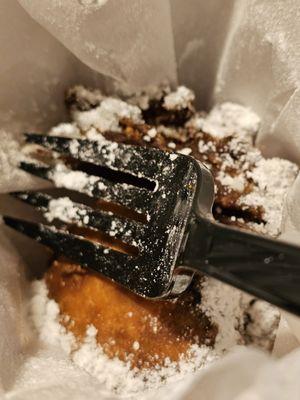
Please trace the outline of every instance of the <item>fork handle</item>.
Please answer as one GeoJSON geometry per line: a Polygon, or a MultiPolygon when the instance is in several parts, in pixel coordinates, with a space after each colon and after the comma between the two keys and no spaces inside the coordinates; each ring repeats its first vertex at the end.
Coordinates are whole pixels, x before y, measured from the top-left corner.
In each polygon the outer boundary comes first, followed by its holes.
{"type": "Polygon", "coordinates": [[[192,223],[190,231],[183,254],[180,258],[180,265],[208,275],[252,294],[290,312],[300,315],[300,247],[294,246],[281,241],[271,239],[236,229],[204,219],[195,218],[192,223]]]}

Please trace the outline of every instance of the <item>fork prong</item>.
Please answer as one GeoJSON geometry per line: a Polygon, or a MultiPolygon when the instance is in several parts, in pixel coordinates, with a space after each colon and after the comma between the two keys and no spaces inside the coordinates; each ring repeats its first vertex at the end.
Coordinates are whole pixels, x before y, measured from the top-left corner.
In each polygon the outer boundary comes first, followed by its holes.
{"type": "Polygon", "coordinates": [[[50,222],[55,219],[56,219],[68,224],[76,224],[77,226],[90,227],[102,231],[110,236],[121,240],[131,245],[139,245],[139,238],[144,234],[144,227],[141,223],[123,218],[119,218],[111,213],[93,209],[93,208],[74,202],[69,197],[58,198],[56,199],[47,194],[39,192],[22,191],[24,192],[11,192],[10,195],[32,206],[43,213],[46,219],[50,222]]]}
{"type": "Polygon", "coordinates": [[[112,279],[118,278],[122,273],[122,267],[128,260],[131,256],[117,252],[73,234],[59,230],[53,227],[23,220],[7,216],[2,216],[5,224],[44,245],[52,249],[58,255],[62,255],[71,261],[99,272],[112,279]]]}
{"type": "Polygon", "coordinates": [[[28,133],[25,135],[27,143],[33,143],[63,154],[68,155],[79,160],[89,162],[132,174],[139,177],[144,177],[150,179],[157,179],[161,177],[162,166],[172,166],[172,158],[169,153],[153,148],[147,148],[140,146],[127,145],[109,141],[104,139],[100,141],[93,141],[85,139],[73,139],[61,137],[50,136],[28,133]]]}
{"type": "Polygon", "coordinates": [[[56,187],[61,187],[82,193],[94,198],[100,198],[106,201],[120,204],[141,213],[147,213],[151,208],[151,202],[154,196],[154,193],[142,188],[138,188],[127,184],[113,183],[103,178],[87,174],[81,171],[72,170],[65,166],[65,164],[59,163],[52,167],[43,165],[35,162],[22,161],[20,164],[20,168],[38,177],[52,181],[56,187]]]}

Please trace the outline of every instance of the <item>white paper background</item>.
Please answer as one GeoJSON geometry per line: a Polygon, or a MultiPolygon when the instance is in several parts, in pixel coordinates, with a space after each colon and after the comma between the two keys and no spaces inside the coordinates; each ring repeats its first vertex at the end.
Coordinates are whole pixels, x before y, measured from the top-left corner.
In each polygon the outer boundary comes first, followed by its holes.
{"type": "MultiPolygon", "coordinates": [[[[214,101],[233,100],[252,107],[262,117],[262,126],[258,136],[258,142],[265,154],[283,156],[300,163],[300,5],[298,0],[212,0],[208,2],[197,0],[109,0],[101,7],[95,5],[85,6],[74,0],[0,0],[0,38],[1,48],[0,79],[0,128],[10,132],[11,137],[1,131],[0,154],[0,192],[32,186],[34,182],[14,169],[12,138],[29,129],[42,131],[54,123],[66,118],[62,104],[64,90],[72,84],[81,83],[110,90],[114,85],[113,79],[134,86],[150,85],[165,79],[186,84],[196,91],[199,106],[208,108],[214,101]]],[[[0,394],[10,399],[66,399],[99,398],[99,383],[74,366],[60,354],[37,348],[26,324],[22,306],[26,297],[25,264],[40,247],[28,247],[28,241],[23,242],[3,227],[0,254],[0,394]]],[[[272,360],[267,356],[248,349],[237,349],[235,353],[228,356],[207,371],[186,391],[185,399],[233,399],[237,400],[264,399],[299,399],[300,353],[297,349],[279,361],[272,360]]],[[[287,201],[284,237],[299,243],[300,214],[298,198],[300,183],[298,179],[287,201]]],[[[299,344],[283,320],[275,349],[281,357],[299,344]]],[[[0,212],[10,208],[6,197],[1,197],[0,212]]]]}

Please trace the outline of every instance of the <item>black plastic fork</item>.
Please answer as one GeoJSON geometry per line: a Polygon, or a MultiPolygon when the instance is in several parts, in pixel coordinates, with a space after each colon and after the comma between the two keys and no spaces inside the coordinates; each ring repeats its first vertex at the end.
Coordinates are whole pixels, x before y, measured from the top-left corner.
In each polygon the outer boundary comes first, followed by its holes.
{"type": "Polygon", "coordinates": [[[211,210],[213,202],[213,179],[208,169],[190,156],[165,152],[157,149],[126,145],[104,140],[96,141],[30,134],[26,134],[27,143],[37,144],[62,157],[55,157],[55,163],[51,166],[35,161],[23,161],[20,166],[25,171],[53,182],[56,187],[61,187],[132,210],[126,214],[96,209],[73,201],[69,198],[53,198],[48,194],[36,192],[16,192],[12,195],[40,210],[49,221],[58,220],[67,225],[59,229],[54,226],[26,221],[7,216],[3,217],[6,224],[49,247],[58,255],[63,255],[74,262],[98,272],[128,288],[137,294],[151,298],[162,298],[172,295],[177,295],[187,288],[195,272],[207,274],[294,313],[300,315],[300,247],[295,246],[216,223],[212,217],[211,210]],[[101,232],[125,247],[115,244],[99,243],[71,227],[75,225],[80,228],[88,228],[89,232],[101,232]],[[64,160],[71,160],[90,166],[100,166],[100,172],[97,176],[74,168],[75,164],[64,160]]]}

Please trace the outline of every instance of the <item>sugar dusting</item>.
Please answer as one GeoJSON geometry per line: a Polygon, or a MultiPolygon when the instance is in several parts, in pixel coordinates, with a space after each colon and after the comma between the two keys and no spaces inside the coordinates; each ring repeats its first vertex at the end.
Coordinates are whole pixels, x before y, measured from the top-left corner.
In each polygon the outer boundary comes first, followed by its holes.
{"type": "Polygon", "coordinates": [[[245,333],[246,343],[255,344],[262,348],[267,350],[271,350],[272,344],[274,342],[276,334],[276,330],[278,326],[280,318],[280,314],[278,310],[267,302],[257,299],[250,302],[247,309],[248,321],[247,325],[245,329],[245,333]]]}
{"type": "Polygon", "coordinates": [[[48,134],[49,134],[49,136],[71,137],[80,137],[80,131],[78,127],[75,123],[61,123],[51,129],[48,134]]]}
{"type": "MultiPolygon", "coordinates": [[[[279,312],[271,306],[263,302],[259,301],[253,305],[249,305],[251,297],[240,291],[213,279],[205,279],[201,284],[202,301],[199,307],[219,328],[214,348],[204,345],[192,345],[183,358],[175,363],[166,358],[162,367],[141,370],[137,368],[131,368],[130,363],[121,361],[116,357],[110,360],[96,340],[97,330],[93,325],[87,326],[85,338],[80,344],[73,334],[67,330],[61,323],[62,319],[72,323],[67,315],[61,315],[58,304],[54,300],[49,299],[46,285],[43,280],[33,282],[30,306],[30,318],[38,332],[41,341],[47,345],[59,346],[70,357],[73,362],[98,380],[108,392],[123,396],[138,395],[140,399],[150,391],[157,390],[167,385],[177,385],[189,379],[198,371],[208,366],[238,344],[254,344],[266,349],[270,348],[279,319],[279,312]],[[251,315],[251,321],[243,335],[246,315],[251,315]]],[[[138,351],[140,346],[136,340],[132,342],[132,352],[138,351]]],[[[156,330],[156,322],[153,318],[153,330],[156,330]]],[[[168,399],[168,394],[164,398],[168,399]]]]}
{"type": "Polygon", "coordinates": [[[215,349],[223,352],[238,344],[242,344],[243,342],[239,329],[244,317],[244,309],[241,307],[243,294],[242,292],[211,278],[204,281],[201,286],[201,292],[202,298],[201,307],[202,311],[216,323],[219,329],[215,344],[215,349]]]}
{"type": "Polygon", "coordinates": [[[66,197],[59,197],[61,198],[51,200],[48,205],[48,210],[44,215],[49,222],[51,222],[56,219],[60,220],[67,223],[71,223],[75,221],[78,223],[82,219],[84,224],[86,224],[90,221],[84,209],[80,214],[80,209],[76,208],[70,198],[66,197]],[[87,217],[87,219],[84,218],[87,217]]]}
{"type": "Polygon", "coordinates": [[[228,174],[221,170],[217,177],[218,180],[226,187],[228,187],[236,191],[243,192],[245,188],[246,183],[245,178],[242,174],[236,176],[232,176],[228,174]]]}
{"type": "MultiPolygon", "coordinates": [[[[248,222],[250,226],[261,233],[276,237],[281,233],[282,218],[285,199],[288,191],[295,180],[299,170],[298,166],[290,161],[278,158],[265,159],[259,149],[252,146],[259,124],[259,119],[252,111],[247,108],[229,103],[217,106],[206,116],[201,117],[201,124],[196,123],[197,118],[191,119],[186,125],[196,127],[212,135],[213,141],[204,141],[200,138],[198,144],[199,152],[203,154],[216,151],[217,144],[223,140],[227,140],[226,149],[218,158],[221,164],[218,174],[214,177],[221,185],[223,190],[227,192],[233,191],[241,193],[235,203],[245,211],[254,208],[263,207],[262,215],[263,223],[248,222]],[[208,130],[206,123],[210,125],[208,130]]],[[[206,165],[210,166],[208,160],[206,165]]]]}
{"type": "Polygon", "coordinates": [[[194,92],[184,86],[179,86],[176,91],[172,92],[164,97],[164,99],[163,106],[168,110],[178,110],[186,108],[188,108],[195,98],[194,92]]]}
{"type": "MultiPolygon", "coordinates": [[[[205,278],[201,283],[201,309],[219,329],[214,349],[208,346],[192,346],[187,355],[189,359],[183,359],[178,363],[173,363],[166,359],[164,367],[151,370],[131,369],[129,363],[123,362],[116,358],[110,360],[96,340],[97,331],[94,326],[87,326],[86,336],[82,344],[78,344],[75,337],[60,324],[61,318],[69,318],[60,316],[59,305],[47,297],[47,288],[43,281],[34,282],[31,306],[31,317],[43,342],[60,345],[74,362],[99,380],[110,393],[130,395],[134,393],[139,394],[149,389],[155,389],[189,376],[199,369],[204,367],[237,344],[251,343],[269,349],[272,343],[279,318],[279,311],[262,302],[252,302],[250,296],[213,279],[205,278]]],[[[248,108],[232,103],[224,103],[215,107],[207,116],[196,114],[185,123],[186,127],[208,133],[219,141],[233,135],[228,145],[228,153],[222,155],[222,166],[216,179],[228,190],[232,190],[242,193],[249,181],[254,183],[252,192],[241,195],[238,201],[243,207],[264,206],[264,224],[251,223],[255,229],[274,236],[279,235],[284,198],[298,171],[297,167],[288,161],[277,159],[264,160],[258,149],[253,148],[252,143],[259,127],[259,117],[248,108]],[[229,174],[228,171],[236,166],[236,157],[240,157],[241,174],[229,174]]],[[[143,107],[140,108],[115,98],[104,98],[99,92],[93,96],[92,92],[80,88],[82,98],[83,110],[73,110],[74,123],[62,124],[52,129],[50,134],[77,138],[79,134],[101,143],[106,142],[102,134],[107,131],[122,132],[120,122],[122,118],[127,118],[136,124],[143,123],[142,110],[149,106],[149,98],[143,96],[143,107]],[[90,103],[93,107],[86,107],[86,103],[90,103]]],[[[167,110],[182,110],[191,106],[194,96],[190,90],[181,86],[175,92],[167,91],[163,101],[163,107],[167,110]]],[[[61,165],[52,177],[57,185],[79,190],[88,189],[89,183],[81,171],[73,171],[73,178],[61,165]]],[[[50,205],[48,216],[49,222],[64,214],[67,221],[78,218],[78,210],[74,209],[68,198],[59,201],[55,200],[50,205]]],[[[158,132],[162,132],[172,140],[167,144],[170,149],[175,150],[178,133],[174,128],[162,125],[149,128],[143,138],[145,142],[149,142],[156,137],[158,132]]],[[[200,139],[198,143],[199,152],[204,153],[216,150],[214,141],[206,142],[200,139]]],[[[183,147],[178,153],[189,155],[193,150],[189,147],[183,147]]],[[[140,346],[139,342],[133,341],[132,352],[138,351],[140,346]]],[[[74,154],[79,150],[75,140],[72,146],[74,154]]],[[[178,156],[172,152],[170,159],[174,160],[178,156]]],[[[157,326],[153,320],[153,330],[157,326]]]]}
{"type": "Polygon", "coordinates": [[[251,138],[257,133],[260,123],[259,117],[252,111],[248,108],[241,105],[229,102],[225,102],[214,107],[206,117],[200,116],[196,116],[189,121],[187,125],[203,131],[219,138],[229,136],[238,132],[240,138],[251,138]]]}
{"type": "MultiPolygon", "coordinates": [[[[28,174],[24,173],[19,167],[19,163],[27,156],[21,152],[21,146],[19,142],[15,139],[11,133],[0,129],[1,140],[0,153],[0,166],[1,176],[0,180],[1,184],[1,192],[6,193],[12,191],[21,190],[30,186],[34,185],[34,178],[28,174]]],[[[42,184],[41,186],[47,186],[42,184]]]]}
{"type": "Polygon", "coordinates": [[[96,176],[91,176],[83,172],[79,171],[75,171],[68,169],[63,163],[57,163],[49,175],[57,187],[63,187],[71,190],[75,190],[91,195],[95,184],[99,190],[105,190],[106,188],[105,184],[99,180],[96,176]]]}
{"type": "MultiPolygon", "coordinates": [[[[129,395],[138,394],[140,395],[150,389],[157,389],[169,383],[175,383],[194,374],[198,370],[206,366],[218,358],[218,353],[207,346],[198,346],[194,345],[189,349],[188,354],[177,363],[173,363],[166,357],[164,366],[150,370],[140,370],[136,368],[131,368],[129,362],[123,362],[116,358],[111,359],[107,357],[102,348],[96,341],[97,329],[92,325],[87,326],[86,335],[82,343],[79,344],[72,333],[68,332],[60,322],[62,318],[68,318],[67,316],[61,317],[58,304],[53,300],[48,298],[46,283],[42,280],[33,282],[32,287],[32,296],[30,304],[30,317],[39,334],[40,340],[46,344],[59,346],[64,352],[70,356],[74,363],[99,380],[103,385],[105,389],[111,393],[129,395]]],[[[139,347],[139,343],[135,341],[132,345],[132,351],[137,351],[139,347]]]]}
{"type": "Polygon", "coordinates": [[[121,130],[119,123],[122,118],[127,118],[131,120],[135,123],[141,123],[143,122],[140,109],[136,106],[131,105],[118,99],[108,97],[102,101],[98,107],[85,111],[76,111],[73,113],[73,117],[78,126],[81,130],[86,131],[93,127],[97,129],[101,132],[112,131],[120,132],[121,130]]]}
{"type": "Polygon", "coordinates": [[[278,236],[281,231],[282,219],[284,203],[288,190],[294,181],[298,172],[298,167],[289,161],[277,158],[270,159],[260,159],[256,164],[253,170],[246,173],[252,179],[255,184],[253,191],[239,199],[239,203],[249,206],[254,206],[263,205],[264,209],[264,219],[266,223],[264,227],[265,232],[273,236],[278,236]]]}

